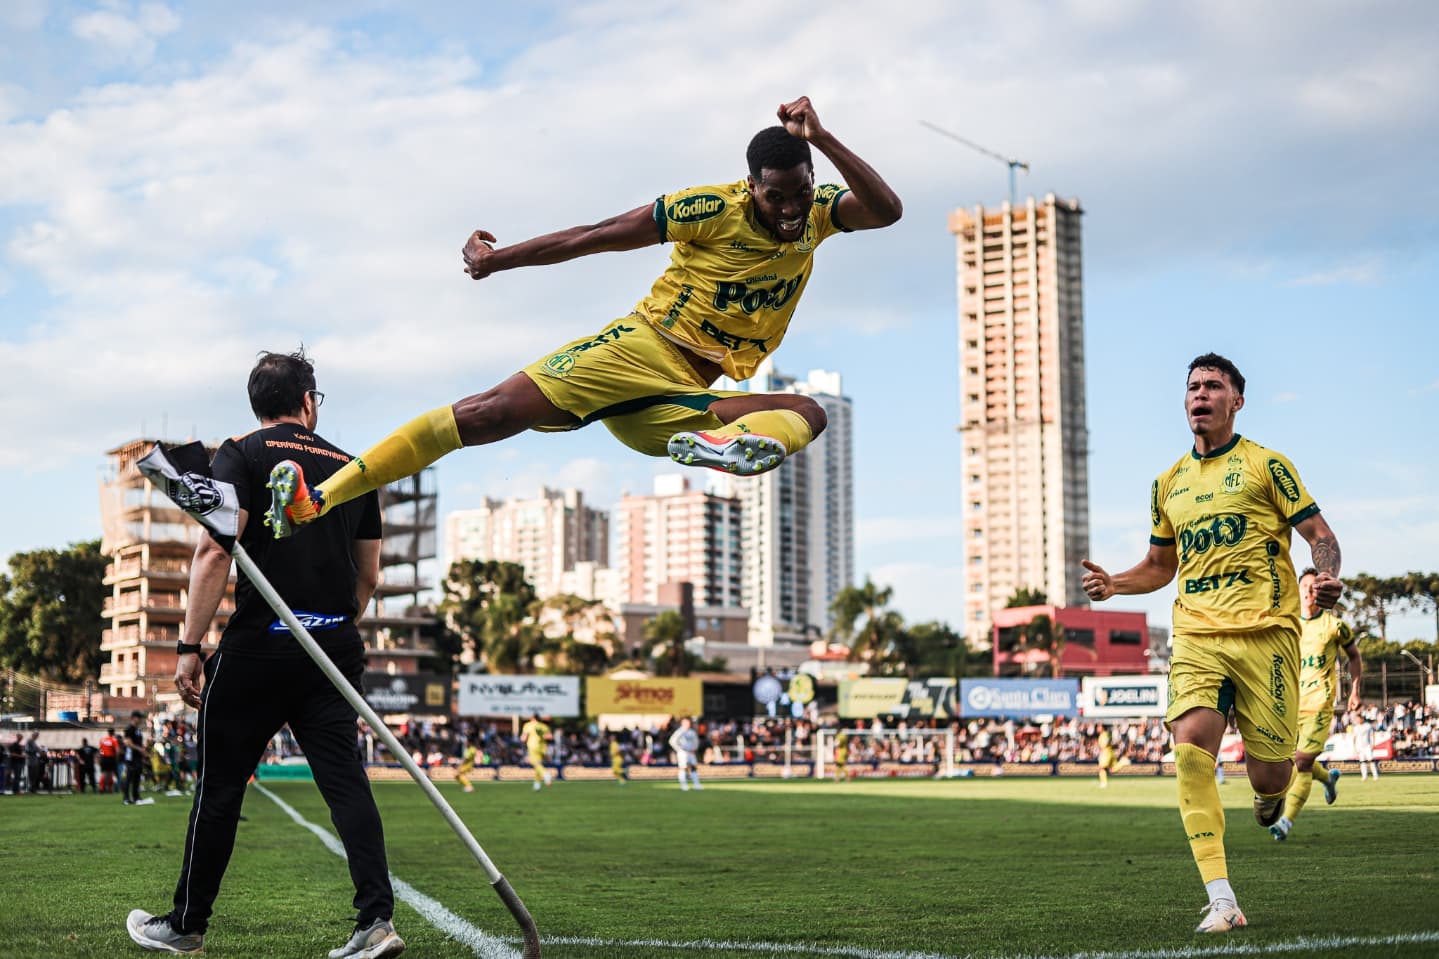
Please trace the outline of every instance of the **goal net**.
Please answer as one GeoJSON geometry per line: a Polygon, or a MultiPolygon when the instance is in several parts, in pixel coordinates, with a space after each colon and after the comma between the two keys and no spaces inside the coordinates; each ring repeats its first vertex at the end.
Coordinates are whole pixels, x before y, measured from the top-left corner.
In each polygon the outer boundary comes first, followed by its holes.
{"type": "Polygon", "coordinates": [[[846,776],[934,776],[949,778],[956,776],[956,738],[953,729],[917,728],[854,729],[821,729],[816,731],[813,746],[813,766],[816,779],[836,776],[836,744],[840,732],[847,737],[846,776]]]}

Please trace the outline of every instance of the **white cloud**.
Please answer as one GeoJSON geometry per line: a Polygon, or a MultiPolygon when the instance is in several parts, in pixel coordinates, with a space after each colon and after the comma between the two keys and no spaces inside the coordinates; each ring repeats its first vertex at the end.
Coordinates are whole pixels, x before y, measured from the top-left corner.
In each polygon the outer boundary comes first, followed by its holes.
{"type": "Polygon", "coordinates": [[[1289,281],[1290,286],[1323,286],[1341,284],[1370,285],[1382,282],[1384,273],[1382,258],[1376,257],[1364,257],[1354,262],[1324,270],[1317,271],[1301,276],[1289,281]]]}
{"type": "Polygon", "coordinates": [[[114,62],[142,65],[151,61],[156,51],[158,39],[179,29],[181,20],[171,9],[161,4],[145,3],[134,9],[123,3],[110,3],[108,8],[80,15],[71,20],[71,31],[77,37],[90,43],[114,62]]]}

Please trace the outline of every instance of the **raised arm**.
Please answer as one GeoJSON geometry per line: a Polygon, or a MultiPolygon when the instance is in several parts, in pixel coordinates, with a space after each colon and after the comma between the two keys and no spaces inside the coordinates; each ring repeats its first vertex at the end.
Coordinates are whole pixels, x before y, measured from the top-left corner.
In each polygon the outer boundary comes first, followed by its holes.
{"type": "Polygon", "coordinates": [[[850,191],[840,196],[836,212],[837,221],[850,230],[862,230],[886,227],[898,221],[902,214],[902,204],[897,195],[873,168],[844,145],[822,125],[808,97],[803,96],[794,101],[780,105],[778,112],[779,120],[789,132],[808,141],[834,164],[850,191]]]}
{"type": "Polygon", "coordinates": [[[1178,568],[1178,554],[1175,545],[1159,545],[1151,544],[1144,558],[1133,568],[1111,576],[1101,567],[1086,559],[1081,563],[1087,571],[1081,582],[1081,586],[1092,601],[1101,602],[1117,594],[1131,595],[1154,592],[1171,582],[1178,568]]]}
{"type": "Polygon", "coordinates": [[[544,235],[505,247],[495,247],[496,236],[484,230],[476,230],[468,239],[462,251],[466,272],[477,281],[493,273],[521,267],[553,264],[596,253],[636,249],[661,243],[661,236],[653,217],[652,203],[594,224],[577,226],[544,235]]]}
{"type": "Polygon", "coordinates": [[[1315,581],[1315,604],[1322,609],[1332,609],[1342,593],[1343,585],[1339,578],[1341,559],[1340,548],[1334,533],[1320,513],[1316,513],[1293,527],[1310,544],[1313,567],[1318,571],[1315,581]]]}

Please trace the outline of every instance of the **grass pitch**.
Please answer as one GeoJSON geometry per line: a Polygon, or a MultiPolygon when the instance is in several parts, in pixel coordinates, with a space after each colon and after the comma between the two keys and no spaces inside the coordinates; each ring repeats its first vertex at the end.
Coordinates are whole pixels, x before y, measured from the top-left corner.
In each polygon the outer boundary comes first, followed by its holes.
{"type": "MultiPolygon", "coordinates": [[[[702,792],[681,793],[675,783],[561,783],[536,794],[528,784],[483,784],[472,794],[441,787],[530,908],[553,959],[730,959],[737,956],[852,956],[858,959],[1071,956],[1153,959],[1234,955],[1439,957],[1439,776],[1394,776],[1375,782],[1341,781],[1339,805],[1327,808],[1317,788],[1288,843],[1276,843],[1252,821],[1248,784],[1233,778],[1221,790],[1227,808],[1230,873],[1250,928],[1217,938],[1193,935],[1205,897],[1176,812],[1173,779],[1114,778],[1103,792],[1092,779],[712,783],[702,792]]],[[[127,937],[122,924],[129,909],[167,910],[176,878],[190,799],[158,798],[154,806],[124,807],[116,796],[0,797],[0,957],[109,957],[144,954],[127,937]]],[[[211,957],[319,957],[345,940],[351,928],[349,877],[341,861],[276,803],[253,787],[204,951],[211,957]]],[[[516,929],[482,873],[413,783],[384,783],[374,787],[385,820],[392,873],[491,936],[510,938],[516,929]]],[[[394,920],[414,956],[475,956],[401,901],[394,920]]],[[[312,783],[265,785],[306,819],[329,830],[328,814],[312,783]]]]}

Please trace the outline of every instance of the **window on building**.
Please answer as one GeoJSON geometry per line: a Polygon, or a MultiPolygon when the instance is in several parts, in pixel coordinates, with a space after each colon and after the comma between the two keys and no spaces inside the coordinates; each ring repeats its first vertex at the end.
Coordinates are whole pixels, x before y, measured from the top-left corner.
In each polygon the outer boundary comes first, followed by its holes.
{"type": "Polygon", "coordinates": [[[1095,644],[1095,631],[1092,629],[1086,629],[1065,627],[1064,635],[1066,643],[1079,645],[1093,648],[1095,644]]]}
{"type": "Polygon", "coordinates": [[[996,646],[1000,652],[1013,653],[1020,645],[1022,638],[1022,627],[1016,626],[1002,627],[997,630],[996,646]]]}
{"type": "Polygon", "coordinates": [[[1142,635],[1138,631],[1118,630],[1110,631],[1109,638],[1109,643],[1116,645],[1144,645],[1144,639],[1142,635]]]}

